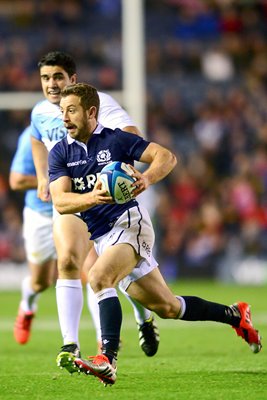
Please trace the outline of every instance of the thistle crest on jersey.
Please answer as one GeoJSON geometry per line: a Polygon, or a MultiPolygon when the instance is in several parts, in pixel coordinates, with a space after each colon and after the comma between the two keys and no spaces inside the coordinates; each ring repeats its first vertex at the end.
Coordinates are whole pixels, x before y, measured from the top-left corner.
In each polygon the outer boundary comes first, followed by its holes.
{"type": "Polygon", "coordinates": [[[100,176],[100,180],[102,184],[102,188],[105,188],[107,192],[114,200],[118,204],[122,204],[126,203],[132,199],[132,192],[135,188],[135,186],[131,186],[134,181],[135,183],[135,178],[132,177],[133,171],[126,163],[122,162],[115,161],[108,164],[101,170],[100,176]]]}
{"type": "Polygon", "coordinates": [[[98,154],[97,155],[97,160],[99,164],[100,165],[104,163],[109,162],[111,159],[111,154],[109,150],[100,150],[98,154]]]}

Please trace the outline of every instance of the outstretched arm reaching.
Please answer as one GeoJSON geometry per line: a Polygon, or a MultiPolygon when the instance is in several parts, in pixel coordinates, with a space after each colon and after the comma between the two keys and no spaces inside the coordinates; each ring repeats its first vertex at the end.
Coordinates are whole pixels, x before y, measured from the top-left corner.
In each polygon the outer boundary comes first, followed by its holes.
{"type": "Polygon", "coordinates": [[[43,142],[39,141],[39,140],[32,136],[31,137],[31,141],[33,158],[37,176],[38,183],[37,190],[38,196],[41,200],[46,202],[51,200],[49,189],[48,170],[48,152],[43,142]]]}

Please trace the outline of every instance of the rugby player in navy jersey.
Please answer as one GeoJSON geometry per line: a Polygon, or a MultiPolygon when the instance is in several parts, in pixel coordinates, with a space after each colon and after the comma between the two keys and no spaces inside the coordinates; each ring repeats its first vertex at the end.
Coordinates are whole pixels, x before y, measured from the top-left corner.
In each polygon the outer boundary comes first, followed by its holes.
{"type": "MultiPolygon", "coordinates": [[[[154,232],[148,212],[135,198],[151,185],[161,180],[169,174],[177,162],[175,155],[167,149],[155,143],[147,141],[135,135],[125,133],[118,129],[113,130],[103,127],[97,120],[99,108],[99,97],[96,89],[88,84],[72,84],[63,89],[60,104],[64,124],[68,132],[68,136],[55,145],[49,155],[49,167],[50,189],[54,205],[60,214],[79,213],[69,238],[74,252],[80,255],[80,259],[75,263],[70,260],[60,265],[57,286],[57,304],[63,341],[76,323],[78,327],[82,304],[82,293],[78,282],[83,262],[87,252],[87,244],[90,234],[99,257],[89,270],[88,279],[99,303],[102,338],[102,354],[85,359],[81,358],[78,340],[74,341],[73,351],[66,351],[63,346],[57,357],[57,364],[71,372],[79,371],[98,377],[103,384],[114,384],[117,376],[117,368],[116,364],[122,319],[122,312],[116,288],[118,283],[136,300],[163,318],[187,320],[215,321],[231,325],[239,336],[246,340],[255,354],[261,350],[261,337],[252,325],[249,304],[241,302],[229,306],[212,302],[193,296],[175,296],[170,290],[165,282],[153,257],[154,232]],[[97,177],[104,165],[112,161],[122,161],[132,166],[136,159],[149,165],[142,174],[132,167],[136,188],[133,192],[134,198],[128,202],[121,205],[114,203],[112,198],[108,196],[97,177]],[[65,316],[71,313],[73,303],[76,303],[76,314],[69,317],[65,316]],[[62,280],[65,284],[64,290],[60,290],[62,280]]],[[[64,226],[59,223],[63,215],[58,217],[56,223],[59,236],[64,226]]]]}
{"type": "MultiPolygon", "coordinates": [[[[31,116],[32,140],[32,149],[38,181],[38,197],[45,202],[50,200],[50,196],[48,186],[48,167],[47,163],[48,153],[53,146],[61,139],[66,136],[67,131],[64,127],[59,107],[59,103],[61,96],[61,90],[65,85],[76,82],[76,65],[72,56],[62,51],[52,51],[43,56],[38,63],[40,73],[42,88],[45,98],[34,106],[31,116]]],[[[139,334],[139,343],[142,349],[147,356],[152,356],[157,352],[159,344],[159,336],[158,329],[154,320],[153,314],[124,293],[127,298],[130,302],[133,308],[139,334]]],[[[111,96],[105,93],[99,92],[100,101],[99,120],[106,126],[113,128],[118,127],[131,133],[139,135],[140,133],[127,113],[111,96]]],[[[96,330],[99,351],[101,348],[101,337],[98,305],[93,292],[88,283],[86,286],[88,304],[96,330]]],[[[58,238],[56,232],[54,232],[54,238],[57,252],[58,262],[60,265],[62,256],[65,263],[67,257],[73,258],[73,255],[67,247],[67,242],[62,235],[58,238]]],[[[85,271],[94,262],[97,256],[91,244],[88,255],[85,261],[84,266],[85,271]]],[[[64,231],[67,238],[69,231],[72,231],[72,219],[70,215],[64,222],[64,231]]],[[[24,314],[19,314],[22,319],[24,314]]]]}

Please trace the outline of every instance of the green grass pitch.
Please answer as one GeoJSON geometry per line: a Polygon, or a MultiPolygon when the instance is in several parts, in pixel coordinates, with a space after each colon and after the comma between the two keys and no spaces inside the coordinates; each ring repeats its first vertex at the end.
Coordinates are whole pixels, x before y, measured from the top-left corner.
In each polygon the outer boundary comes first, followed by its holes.
{"type": "MultiPolygon", "coordinates": [[[[254,325],[259,329],[263,338],[263,348],[261,353],[254,355],[244,341],[237,337],[233,329],[226,325],[209,322],[193,322],[157,320],[160,330],[161,340],[158,354],[151,358],[146,357],[139,348],[137,331],[131,307],[127,301],[121,297],[124,316],[122,334],[122,348],[119,355],[118,366],[118,378],[114,387],[105,387],[95,378],[83,375],[70,375],[56,366],[55,359],[61,344],[61,337],[57,317],[54,288],[47,291],[40,298],[38,315],[34,321],[31,341],[22,347],[13,341],[13,324],[20,296],[18,292],[0,292],[0,399],[63,400],[108,399],[117,400],[201,400],[205,399],[218,400],[242,400],[246,399],[261,400],[267,399],[267,344],[267,287],[240,286],[210,282],[198,282],[182,281],[170,285],[176,294],[201,296],[209,300],[229,304],[239,300],[248,301],[251,305],[254,325]]],[[[95,354],[96,347],[94,330],[85,304],[80,329],[81,348],[83,356],[95,354]]]]}

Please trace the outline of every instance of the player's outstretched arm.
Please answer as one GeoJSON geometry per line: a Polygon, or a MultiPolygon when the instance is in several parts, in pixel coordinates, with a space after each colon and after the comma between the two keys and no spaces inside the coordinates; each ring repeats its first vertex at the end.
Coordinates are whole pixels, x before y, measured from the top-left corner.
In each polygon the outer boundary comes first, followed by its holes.
{"type": "Polygon", "coordinates": [[[36,176],[23,174],[15,171],[11,171],[9,175],[9,184],[11,189],[15,191],[22,191],[32,189],[36,189],[37,187],[37,180],[36,176]]]}
{"type": "Polygon", "coordinates": [[[44,144],[33,136],[31,136],[31,141],[33,158],[36,171],[38,184],[37,189],[38,196],[41,200],[46,202],[51,200],[49,191],[48,172],[48,152],[44,144]]]}

